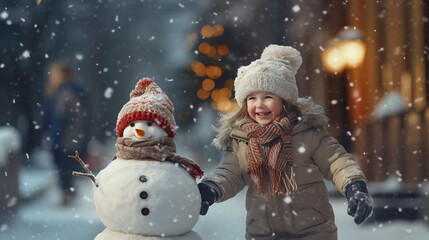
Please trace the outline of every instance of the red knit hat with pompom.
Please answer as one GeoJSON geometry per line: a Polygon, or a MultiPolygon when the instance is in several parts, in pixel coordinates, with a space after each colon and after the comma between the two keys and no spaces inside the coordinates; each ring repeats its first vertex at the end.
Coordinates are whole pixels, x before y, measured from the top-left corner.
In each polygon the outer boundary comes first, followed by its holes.
{"type": "Polygon", "coordinates": [[[139,120],[147,120],[155,123],[165,130],[168,135],[173,138],[176,134],[176,125],[173,113],[174,108],[172,103],[163,90],[150,78],[142,78],[137,84],[130,94],[130,101],[125,104],[119,113],[116,128],[117,137],[122,137],[124,129],[132,122],[139,120]]]}

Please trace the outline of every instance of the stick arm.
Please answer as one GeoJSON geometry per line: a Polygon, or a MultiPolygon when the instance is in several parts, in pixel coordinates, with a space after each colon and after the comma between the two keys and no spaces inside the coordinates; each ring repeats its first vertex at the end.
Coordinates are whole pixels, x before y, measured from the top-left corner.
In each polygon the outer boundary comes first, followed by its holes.
{"type": "Polygon", "coordinates": [[[82,167],[85,171],[86,173],[79,172],[73,171],[72,174],[74,176],[76,176],[90,178],[96,186],[97,188],[98,186],[98,184],[96,182],[95,176],[84,162],[79,156],[79,155],[78,151],[75,151],[75,155],[68,155],[69,158],[72,158],[76,160],[82,167]]]}

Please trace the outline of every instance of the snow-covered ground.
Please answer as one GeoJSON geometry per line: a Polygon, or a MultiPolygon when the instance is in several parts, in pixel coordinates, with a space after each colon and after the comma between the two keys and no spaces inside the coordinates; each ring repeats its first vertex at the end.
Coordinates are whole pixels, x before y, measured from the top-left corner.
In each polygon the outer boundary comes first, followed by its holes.
{"type": "MultiPolygon", "coordinates": [[[[20,208],[14,221],[6,224],[0,222],[0,240],[7,240],[12,239],[25,240],[33,239],[56,240],[92,239],[105,228],[98,219],[93,202],[91,183],[88,179],[76,178],[78,196],[71,206],[64,208],[59,207],[59,193],[56,187],[54,174],[45,170],[37,174],[33,172],[23,171],[21,185],[25,185],[28,191],[36,183],[45,185],[46,189],[41,195],[30,201],[20,203],[20,208]]],[[[355,240],[370,239],[389,239],[394,240],[399,239],[415,240],[428,239],[429,233],[429,227],[421,221],[412,221],[398,220],[382,223],[370,223],[359,226],[355,225],[351,217],[346,214],[346,204],[345,199],[332,198],[332,203],[336,216],[336,220],[339,230],[339,239],[355,240]]],[[[243,239],[245,226],[244,191],[228,202],[213,205],[206,216],[201,216],[194,230],[202,236],[204,240],[237,239],[243,239]]]]}

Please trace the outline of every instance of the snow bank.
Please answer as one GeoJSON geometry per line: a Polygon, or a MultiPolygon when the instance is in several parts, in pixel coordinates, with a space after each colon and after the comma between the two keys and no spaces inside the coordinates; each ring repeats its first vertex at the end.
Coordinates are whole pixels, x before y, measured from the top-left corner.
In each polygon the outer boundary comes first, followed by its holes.
{"type": "Polygon", "coordinates": [[[191,231],[182,235],[178,236],[165,237],[147,236],[137,235],[131,234],[127,234],[120,232],[113,231],[107,228],[103,231],[103,232],[97,235],[97,237],[93,240],[115,240],[119,239],[124,240],[202,240],[202,239],[197,232],[191,231]]]}
{"type": "Polygon", "coordinates": [[[19,132],[14,128],[9,126],[1,126],[0,129],[0,167],[4,167],[7,163],[8,154],[11,152],[15,152],[19,150],[21,145],[21,140],[19,132]]]}
{"type": "Polygon", "coordinates": [[[405,104],[403,99],[400,93],[398,92],[391,92],[386,96],[382,99],[376,107],[374,113],[374,117],[377,119],[383,119],[387,117],[405,112],[405,104]]]}

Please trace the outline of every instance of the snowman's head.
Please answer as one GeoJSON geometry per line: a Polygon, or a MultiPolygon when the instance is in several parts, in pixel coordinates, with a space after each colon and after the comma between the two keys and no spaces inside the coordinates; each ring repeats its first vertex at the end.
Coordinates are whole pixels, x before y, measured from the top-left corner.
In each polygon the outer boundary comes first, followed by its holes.
{"type": "Polygon", "coordinates": [[[124,138],[130,138],[137,141],[150,138],[151,139],[159,139],[165,137],[169,136],[168,135],[161,127],[154,123],[150,121],[142,120],[132,121],[124,130],[123,135],[124,138]]]}
{"type": "Polygon", "coordinates": [[[136,121],[145,120],[154,123],[160,127],[172,138],[174,138],[176,134],[176,125],[173,112],[174,108],[173,104],[165,93],[152,79],[146,78],[142,78],[137,84],[130,94],[130,99],[122,108],[118,115],[116,130],[117,137],[124,137],[124,129],[129,126],[132,122],[136,123],[136,121]]]}

